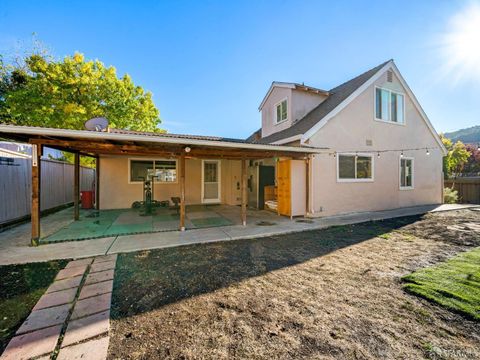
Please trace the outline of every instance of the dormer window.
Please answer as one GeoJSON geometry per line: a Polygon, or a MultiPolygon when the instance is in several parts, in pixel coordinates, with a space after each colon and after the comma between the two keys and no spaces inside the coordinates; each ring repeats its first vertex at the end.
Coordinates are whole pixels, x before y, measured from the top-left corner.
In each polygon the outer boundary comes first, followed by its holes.
{"type": "Polygon", "coordinates": [[[279,123],[287,120],[287,99],[285,99],[275,105],[276,109],[276,123],[279,123]]]}
{"type": "Polygon", "coordinates": [[[389,122],[393,123],[404,124],[404,95],[390,90],[376,87],[375,90],[375,119],[381,121],[389,122]]]}

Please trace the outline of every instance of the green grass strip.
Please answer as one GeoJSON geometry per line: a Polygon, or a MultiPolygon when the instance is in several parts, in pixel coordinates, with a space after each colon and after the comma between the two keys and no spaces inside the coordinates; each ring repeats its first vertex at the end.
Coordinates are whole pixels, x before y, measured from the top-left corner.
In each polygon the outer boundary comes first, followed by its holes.
{"type": "Polygon", "coordinates": [[[404,289],[410,293],[414,294],[445,307],[453,311],[464,315],[472,319],[480,320],[480,247],[473,250],[460,254],[447,261],[434,266],[422,269],[403,277],[402,280],[406,282],[404,289]]]}

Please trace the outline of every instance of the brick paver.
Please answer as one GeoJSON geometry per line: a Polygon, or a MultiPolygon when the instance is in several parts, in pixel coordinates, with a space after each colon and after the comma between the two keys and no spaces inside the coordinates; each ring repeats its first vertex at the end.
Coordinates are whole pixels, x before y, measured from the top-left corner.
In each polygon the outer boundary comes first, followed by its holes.
{"type": "Polygon", "coordinates": [[[95,257],[94,262],[95,263],[97,263],[107,261],[116,261],[117,259],[117,254],[112,254],[108,255],[100,256],[95,257]]]}
{"type": "Polygon", "coordinates": [[[75,305],[72,315],[71,319],[77,319],[89,315],[104,311],[110,309],[111,297],[111,293],[107,293],[82,300],[78,300],[75,305]]]}
{"type": "Polygon", "coordinates": [[[50,353],[55,349],[62,327],[61,325],[54,326],[26,334],[14,337],[10,342],[1,357],[2,360],[15,360],[28,359],[50,353]]]}
{"type": "Polygon", "coordinates": [[[69,262],[65,268],[66,269],[68,269],[79,266],[89,265],[92,263],[93,259],[94,258],[85,258],[87,259],[82,259],[71,261],[69,262]]]}
{"type": "Polygon", "coordinates": [[[70,345],[95,337],[104,333],[108,332],[110,327],[109,319],[110,315],[110,310],[75,320],[69,322],[62,344],[62,348],[63,347],[70,345]]]}
{"type": "Polygon", "coordinates": [[[55,325],[63,324],[69,313],[71,305],[68,304],[58,306],[34,311],[33,310],[24,322],[17,332],[17,334],[21,334],[27,332],[55,325]]]}
{"type": "Polygon", "coordinates": [[[85,285],[91,284],[104,281],[111,280],[114,278],[114,269],[110,270],[94,273],[88,275],[85,282],[85,285]]]}
{"type": "Polygon", "coordinates": [[[107,336],[102,338],[90,341],[76,345],[66,347],[61,349],[57,358],[57,360],[102,360],[106,359],[108,352],[109,337],[107,336]]]}
{"type": "Polygon", "coordinates": [[[94,284],[84,285],[81,291],[79,296],[79,300],[98,295],[107,293],[112,292],[113,284],[113,280],[108,280],[108,281],[96,283],[94,284]]]}
{"type": "Polygon", "coordinates": [[[55,281],[55,282],[50,285],[46,292],[47,293],[49,293],[67,289],[71,288],[75,288],[79,286],[81,282],[83,276],[78,276],[70,278],[55,281]]]}
{"type": "Polygon", "coordinates": [[[87,265],[80,265],[82,266],[78,266],[66,269],[60,270],[55,279],[55,280],[59,280],[77,276],[83,275],[87,269],[87,265]]]}
{"type": "Polygon", "coordinates": [[[72,303],[75,297],[77,292],[77,288],[68,289],[59,291],[51,293],[47,293],[42,296],[37,303],[33,309],[33,311],[40,309],[66,304],[72,303]]]}
{"type": "Polygon", "coordinates": [[[61,348],[57,359],[82,359],[103,360],[107,357],[109,337],[108,336],[111,299],[116,255],[109,255],[94,259],[90,258],[77,260],[69,262],[65,268],[59,271],[54,282],[40,299],[8,345],[0,359],[27,359],[48,360],[58,345],[61,348]],[[60,337],[63,326],[67,325],[64,336],[60,337]],[[90,272],[87,276],[82,286],[82,281],[86,271],[90,272]],[[80,295],[76,299],[80,287],[80,295]],[[105,337],[97,338],[106,333],[105,337]]]}
{"type": "Polygon", "coordinates": [[[115,268],[115,261],[104,261],[106,262],[101,262],[92,264],[90,269],[90,273],[92,273],[109,270],[115,268]]]}

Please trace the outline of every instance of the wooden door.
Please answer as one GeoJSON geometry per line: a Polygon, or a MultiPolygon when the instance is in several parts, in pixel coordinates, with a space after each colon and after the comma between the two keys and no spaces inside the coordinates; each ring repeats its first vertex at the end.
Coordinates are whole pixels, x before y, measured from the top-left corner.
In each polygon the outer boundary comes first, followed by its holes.
{"type": "Polygon", "coordinates": [[[277,168],[277,205],[278,213],[281,215],[291,216],[291,167],[290,160],[279,160],[277,168]]]}

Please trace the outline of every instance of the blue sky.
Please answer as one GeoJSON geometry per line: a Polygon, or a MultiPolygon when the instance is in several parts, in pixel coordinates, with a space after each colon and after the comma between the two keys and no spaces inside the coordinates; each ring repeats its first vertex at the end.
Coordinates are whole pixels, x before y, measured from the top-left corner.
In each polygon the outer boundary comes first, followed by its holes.
{"type": "Polygon", "coordinates": [[[42,1],[2,0],[0,6],[0,53],[11,53],[19,41],[29,41],[33,32],[47,45],[55,56],[60,57],[79,51],[89,58],[98,58],[106,64],[115,66],[120,74],[129,73],[137,84],[153,92],[155,102],[160,110],[164,128],[173,133],[209,134],[244,138],[260,126],[259,104],[273,80],[301,82],[324,89],[329,89],[388,59],[393,58],[437,130],[443,132],[480,124],[480,64],[476,64],[478,73],[460,77],[453,71],[444,71],[448,59],[441,47],[445,33],[449,31],[453,17],[473,4],[466,1],[371,1],[367,2],[353,1],[137,1],[42,1]]]}

